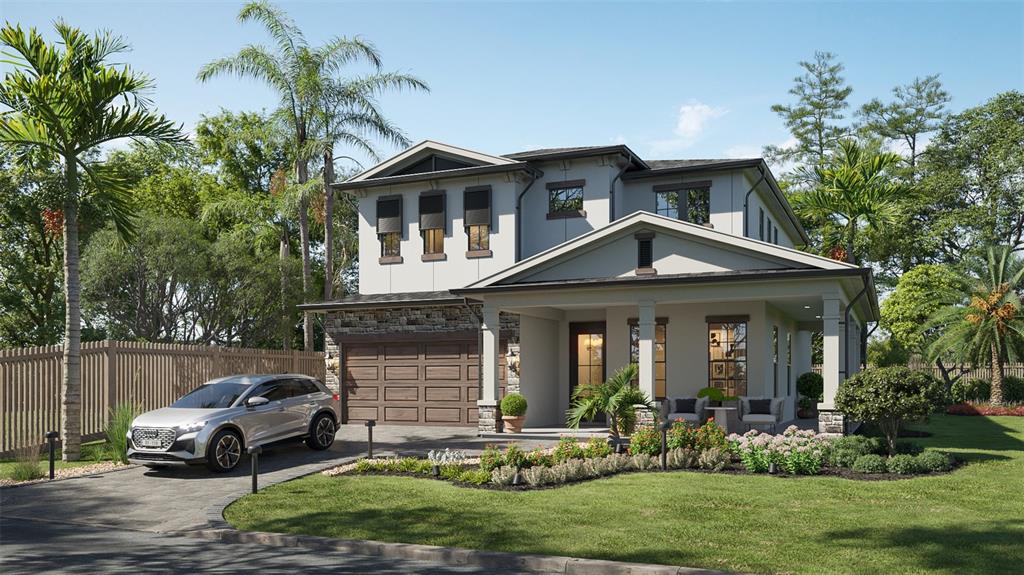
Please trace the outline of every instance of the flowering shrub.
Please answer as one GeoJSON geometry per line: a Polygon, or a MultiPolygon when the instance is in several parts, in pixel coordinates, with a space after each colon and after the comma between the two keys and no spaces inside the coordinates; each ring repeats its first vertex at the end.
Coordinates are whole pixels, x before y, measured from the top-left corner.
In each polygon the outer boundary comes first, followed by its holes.
{"type": "Polygon", "coordinates": [[[731,451],[739,457],[748,471],[755,473],[767,473],[772,462],[784,471],[791,474],[818,474],[829,452],[831,440],[810,430],[802,430],[792,425],[779,435],[771,435],[752,430],[743,435],[731,434],[728,439],[731,451]]]}
{"type": "Polygon", "coordinates": [[[527,467],[551,467],[555,462],[553,456],[542,448],[537,448],[527,453],[526,457],[527,467]]]}
{"type": "Polygon", "coordinates": [[[612,448],[606,440],[598,437],[591,437],[587,442],[582,451],[585,458],[596,458],[608,456],[612,454],[612,448]]]}
{"type": "Polygon", "coordinates": [[[567,436],[563,436],[554,450],[553,457],[555,462],[560,463],[572,459],[582,459],[585,457],[583,448],[579,444],[577,440],[573,437],[567,436]]]}
{"type": "Polygon", "coordinates": [[[632,456],[641,454],[651,456],[659,455],[661,451],[660,433],[652,426],[641,426],[636,428],[630,438],[629,452],[632,456]]]}
{"type": "Polygon", "coordinates": [[[503,459],[504,465],[520,469],[526,466],[528,462],[525,452],[515,444],[509,444],[506,449],[503,459]]]}
{"type": "Polygon", "coordinates": [[[1024,405],[1008,406],[994,406],[987,404],[976,404],[963,403],[948,406],[946,412],[953,415],[1016,416],[1024,416],[1024,405]]]}
{"type": "Polygon", "coordinates": [[[489,473],[495,469],[504,465],[504,459],[503,455],[499,449],[492,445],[488,445],[482,452],[480,458],[480,469],[489,473]]]}
{"type": "Polygon", "coordinates": [[[667,436],[667,448],[672,449],[695,449],[701,451],[716,448],[727,449],[729,445],[725,432],[712,418],[698,428],[693,427],[683,420],[676,420],[668,431],[667,436]]]}

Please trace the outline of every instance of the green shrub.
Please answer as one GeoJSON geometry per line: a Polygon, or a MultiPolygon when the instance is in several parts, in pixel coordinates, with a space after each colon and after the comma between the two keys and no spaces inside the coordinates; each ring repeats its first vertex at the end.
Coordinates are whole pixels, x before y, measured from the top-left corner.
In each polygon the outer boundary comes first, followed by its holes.
{"type": "Polygon", "coordinates": [[[695,448],[697,441],[697,429],[691,426],[687,422],[680,420],[676,420],[667,432],[667,447],[670,449],[682,449],[687,448],[691,449],[695,448]]]}
{"type": "Polygon", "coordinates": [[[18,449],[15,453],[15,460],[10,467],[9,476],[13,481],[29,481],[42,478],[45,474],[40,461],[40,451],[38,447],[33,446],[18,449]]]}
{"type": "Polygon", "coordinates": [[[949,471],[953,466],[953,461],[947,454],[936,451],[926,451],[916,456],[917,464],[922,472],[940,472],[949,471]]]}
{"type": "MultiPolygon", "coordinates": [[[[952,384],[951,391],[951,398],[954,403],[983,402],[990,400],[991,386],[991,380],[978,378],[974,379],[961,379],[952,384]]],[[[1003,397],[1005,402],[1024,402],[1024,378],[1013,376],[1004,376],[1003,383],[1003,397]]]]}
{"type": "Polygon", "coordinates": [[[472,468],[468,470],[462,470],[460,474],[458,475],[457,480],[461,482],[477,485],[482,485],[491,482],[491,473],[480,469],[473,470],[472,468]]]}
{"type": "Polygon", "coordinates": [[[526,454],[527,467],[551,467],[555,462],[554,457],[550,454],[546,453],[542,448],[537,448],[526,454]]]}
{"type": "Polygon", "coordinates": [[[852,466],[852,470],[856,472],[868,474],[874,474],[883,473],[887,471],[886,459],[880,455],[874,454],[867,454],[859,457],[855,460],[852,466]]]}
{"type": "Polygon", "coordinates": [[[355,472],[359,473],[363,473],[379,471],[380,468],[377,462],[373,460],[361,459],[356,462],[354,469],[355,472]]]}
{"type": "Polygon", "coordinates": [[[798,377],[796,383],[798,393],[802,396],[809,398],[815,402],[819,402],[823,400],[823,378],[820,374],[812,372],[806,372],[798,377]]]}
{"type": "Polygon", "coordinates": [[[132,404],[119,404],[110,410],[109,417],[105,430],[105,434],[110,457],[113,461],[127,464],[127,435],[131,428],[131,424],[141,411],[139,406],[132,404]]]}
{"type": "Polygon", "coordinates": [[[903,475],[908,475],[920,473],[921,469],[915,456],[907,454],[898,454],[890,457],[886,463],[887,470],[891,473],[903,475]]]}
{"type": "Polygon", "coordinates": [[[612,454],[612,449],[607,440],[597,437],[591,437],[587,442],[582,451],[585,458],[599,458],[606,457],[612,454]]]}
{"type": "Polygon", "coordinates": [[[725,397],[724,393],[721,389],[713,387],[706,387],[701,389],[697,393],[697,397],[700,398],[707,397],[711,401],[723,401],[725,397]]]}
{"type": "Polygon", "coordinates": [[[579,444],[576,438],[572,437],[561,437],[553,453],[554,462],[559,463],[567,461],[571,459],[582,459],[585,457],[584,450],[579,444]]]}
{"type": "Polygon", "coordinates": [[[498,448],[492,445],[488,445],[482,452],[480,458],[480,469],[489,473],[495,469],[504,465],[504,456],[498,448]]]}
{"type": "Polygon", "coordinates": [[[423,474],[428,474],[432,473],[433,464],[429,460],[412,457],[408,457],[397,460],[394,464],[394,470],[402,473],[423,474]]]}
{"type": "Polygon", "coordinates": [[[439,468],[440,473],[439,474],[441,478],[452,481],[459,481],[464,470],[460,467],[456,465],[444,465],[439,468]]]}
{"type": "Polygon", "coordinates": [[[527,408],[527,402],[524,396],[518,393],[509,393],[501,401],[500,408],[503,416],[508,416],[517,417],[525,415],[527,408]]]}
{"type": "Polygon", "coordinates": [[[660,433],[652,426],[641,426],[636,429],[630,438],[629,451],[630,455],[645,455],[650,456],[659,455],[661,451],[661,442],[660,433]]]}
{"type": "Polygon", "coordinates": [[[724,450],[728,448],[729,444],[725,430],[713,420],[709,420],[696,429],[694,446],[697,450],[720,449],[724,450]]]}
{"type": "Polygon", "coordinates": [[[833,441],[829,457],[829,464],[834,467],[851,467],[860,455],[875,454],[881,454],[885,451],[882,443],[878,438],[859,435],[851,435],[838,438],[833,441]]]}
{"type": "Polygon", "coordinates": [[[527,460],[525,452],[515,444],[511,444],[507,446],[503,459],[505,465],[520,469],[524,468],[527,464],[527,460]]]}
{"type": "Polygon", "coordinates": [[[864,454],[849,448],[844,448],[840,449],[834,449],[830,452],[828,460],[829,465],[833,467],[838,467],[847,468],[851,467],[858,458],[864,454]]]}
{"type": "Polygon", "coordinates": [[[877,424],[885,435],[888,452],[893,455],[900,426],[906,421],[926,419],[933,410],[943,406],[944,387],[934,377],[919,371],[913,371],[905,367],[888,367],[884,368],[869,368],[840,383],[835,399],[835,406],[853,419],[877,424]]]}

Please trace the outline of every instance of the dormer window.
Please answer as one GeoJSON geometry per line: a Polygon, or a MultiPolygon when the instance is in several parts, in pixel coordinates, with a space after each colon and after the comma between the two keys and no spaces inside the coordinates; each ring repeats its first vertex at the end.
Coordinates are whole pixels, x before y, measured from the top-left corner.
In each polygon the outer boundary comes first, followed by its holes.
{"type": "Polygon", "coordinates": [[[652,275],[657,273],[653,266],[653,243],[654,233],[649,231],[643,231],[635,233],[635,238],[637,241],[637,263],[635,273],[638,275],[652,275]]]}
{"type": "Polygon", "coordinates": [[[655,199],[655,212],[663,216],[686,221],[700,225],[708,224],[710,220],[710,181],[680,183],[654,185],[655,199]]]}
{"type": "Polygon", "coordinates": [[[549,206],[548,219],[556,219],[576,217],[585,217],[586,213],[583,208],[585,180],[572,180],[559,182],[551,182],[546,185],[549,192],[549,206]]]}
{"type": "Polygon", "coordinates": [[[446,197],[444,191],[423,192],[419,198],[419,227],[423,242],[423,261],[435,261],[445,259],[444,244],[444,239],[446,228],[446,197]]]}
{"type": "Polygon", "coordinates": [[[380,243],[380,264],[386,264],[401,263],[402,260],[400,250],[402,235],[402,196],[388,196],[377,199],[377,232],[380,243]]]}
{"type": "Polygon", "coordinates": [[[489,241],[491,222],[491,186],[475,186],[467,188],[464,193],[464,224],[468,241],[466,258],[470,258],[491,257],[489,241]]]}

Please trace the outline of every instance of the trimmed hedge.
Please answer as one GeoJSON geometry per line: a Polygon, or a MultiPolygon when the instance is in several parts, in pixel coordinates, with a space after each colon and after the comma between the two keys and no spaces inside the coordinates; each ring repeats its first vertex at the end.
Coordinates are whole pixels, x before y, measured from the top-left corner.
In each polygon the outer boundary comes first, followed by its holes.
{"type": "MultiPolygon", "coordinates": [[[[991,381],[984,379],[961,379],[952,384],[951,391],[952,399],[955,403],[978,402],[986,402],[990,399],[991,381]]],[[[1024,379],[1013,376],[1005,376],[1003,382],[1003,397],[1004,401],[1013,403],[1018,402],[1024,402],[1024,379]]]]}

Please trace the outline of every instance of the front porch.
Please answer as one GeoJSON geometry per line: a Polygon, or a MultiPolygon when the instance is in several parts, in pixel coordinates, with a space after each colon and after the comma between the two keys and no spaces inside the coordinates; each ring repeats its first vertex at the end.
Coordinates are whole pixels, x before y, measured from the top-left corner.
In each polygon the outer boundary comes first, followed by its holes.
{"type": "Polygon", "coordinates": [[[498,322],[500,312],[519,316],[520,338],[508,351],[509,368],[518,362],[518,390],[527,398],[526,430],[532,435],[552,439],[569,430],[563,427],[572,392],[579,385],[602,382],[615,371],[631,363],[639,364],[638,386],[653,400],[694,397],[704,387],[720,388],[725,395],[783,399],[780,430],[796,420],[797,399],[796,378],[812,369],[812,332],[823,333],[824,400],[819,406],[821,421],[801,420],[797,425],[829,432],[843,432],[843,418],[832,411],[832,401],[840,381],[860,366],[862,332],[861,321],[851,313],[847,327],[845,310],[852,299],[837,281],[750,283],[728,282],[715,286],[642,287],[605,289],[569,288],[540,293],[505,293],[482,296],[482,366],[479,432],[486,437],[500,432],[500,417],[484,417],[489,412],[496,415],[500,395],[496,377],[502,336],[498,322]]]}

